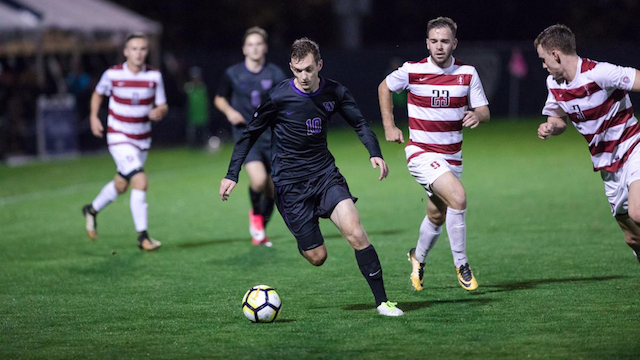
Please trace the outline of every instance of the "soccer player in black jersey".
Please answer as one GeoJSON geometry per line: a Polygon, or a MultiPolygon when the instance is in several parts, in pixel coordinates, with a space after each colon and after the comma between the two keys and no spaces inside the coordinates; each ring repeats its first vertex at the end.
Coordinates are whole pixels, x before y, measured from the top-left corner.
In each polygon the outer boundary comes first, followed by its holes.
{"type": "Polygon", "coordinates": [[[241,166],[250,149],[266,129],[272,128],[272,176],[275,186],[277,207],[289,229],[297,240],[299,251],[312,265],[321,266],[327,258],[327,252],[318,222],[318,218],[330,218],[354,249],[357,262],[374,295],[378,312],[387,316],[402,316],[403,312],[387,299],[382,276],[382,270],[376,251],[369,241],[366,233],[360,223],[359,214],[354,204],[357,199],[351,195],[345,178],[341,175],[327,146],[327,133],[328,119],[337,112],[354,128],[360,140],[368,150],[373,168],[380,168],[379,181],[387,176],[388,170],[375,135],[366,122],[349,90],[335,81],[318,76],[323,64],[317,43],[305,38],[294,41],[291,51],[290,67],[295,77],[285,80],[274,87],[255,113],[235,146],[227,175],[221,182],[220,195],[225,202],[237,183],[241,166]]]}
{"type": "MultiPolygon", "coordinates": [[[[265,30],[259,27],[251,27],[244,33],[243,52],[245,60],[226,69],[215,98],[214,104],[227,118],[232,125],[234,139],[238,140],[241,136],[242,132],[256,109],[265,98],[269,90],[286,77],[283,71],[277,66],[266,61],[267,45],[267,34],[265,30]]],[[[272,246],[265,232],[265,227],[274,208],[274,201],[273,184],[269,175],[271,168],[270,142],[271,136],[270,131],[266,131],[249,152],[244,162],[244,167],[250,179],[249,189],[252,208],[249,213],[250,232],[253,244],[272,246]]]]}

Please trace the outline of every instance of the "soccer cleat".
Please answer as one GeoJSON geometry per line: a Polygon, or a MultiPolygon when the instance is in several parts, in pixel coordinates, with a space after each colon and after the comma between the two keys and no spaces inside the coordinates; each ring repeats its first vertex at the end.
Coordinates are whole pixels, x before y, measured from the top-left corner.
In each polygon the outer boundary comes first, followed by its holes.
{"type": "Polygon", "coordinates": [[[138,239],[138,247],[142,250],[148,251],[152,251],[157,249],[161,246],[161,242],[151,238],[147,235],[141,235],[138,239]]]}
{"type": "Polygon", "coordinates": [[[633,251],[635,256],[637,257],[635,258],[639,261],[637,262],[640,262],[640,254],[638,254],[635,250],[633,251]]]}
{"type": "Polygon", "coordinates": [[[468,263],[466,263],[460,267],[455,269],[459,283],[463,288],[470,291],[477,289],[478,285],[476,280],[468,263]]]}
{"type": "Polygon", "coordinates": [[[415,248],[411,248],[407,254],[408,260],[412,265],[412,271],[410,277],[411,282],[412,286],[415,291],[422,291],[423,287],[424,263],[420,263],[415,257],[415,248]]]}
{"type": "Polygon", "coordinates": [[[255,215],[253,211],[254,210],[250,210],[249,215],[249,229],[251,236],[254,241],[263,241],[265,238],[264,220],[262,215],[255,215]]]}
{"type": "Polygon", "coordinates": [[[377,308],[379,314],[385,316],[389,316],[396,317],[401,316],[405,313],[402,310],[397,307],[396,308],[397,303],[388,301],[386,302],[382,302],[377,308]]]}
{"type": "Polygon", "coordinates": [[[83,217],[85,217],[85,221],[86,225],[85,226],[88,236],[94,241],[97,237],[97,223],[96,216],[97,218],[97,213],[92,212],[92,207],[89,203],[82,208],[83,217]]]}
{"type": "Polygon", "coordinates": [[[255,238],[252,238],[252,241],[253,245],[260,246],[258,245],[263,245],[267,247],[272,247],[273,243],[269,241],[268,237],[265,236],[263,240],[259,240],[255,238]]]}

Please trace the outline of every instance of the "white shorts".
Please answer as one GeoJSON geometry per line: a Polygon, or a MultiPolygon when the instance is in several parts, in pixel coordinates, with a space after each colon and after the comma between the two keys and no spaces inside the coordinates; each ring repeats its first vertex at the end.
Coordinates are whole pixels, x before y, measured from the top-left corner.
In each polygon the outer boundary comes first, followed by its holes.
{"type": "Polygon", "coordinates": [[[113,146],[109,146],[109,151],[111,154],[117,167],[117,172],[124,177],[125,177],[134,171],[142,169],[147,159],[148,151],[143,151],[133,145],[127,144],[118,144],[113,146]]]}
{"type": "Polygon", "coordinates": [[[411,159],[407,166],[411,174],[415,179],[419,183],[424,187],[429,197],[433,195],[431,187],[435,180],[448,171],[452,172],[458,179],[461,179],[462,169],[462,165],[450,165],[441,154],[433,153],[423,153],[411,159]]]}
{"type": "Polygon", "coordinates": [[[605,193],[608,198],[613,216],[627,214],[628,210],[629,184],[640,179],[640,144],[633,151],[623,166],[617,171],[613,173],[601,170],[601,176],[604,181],[605,193]]]}

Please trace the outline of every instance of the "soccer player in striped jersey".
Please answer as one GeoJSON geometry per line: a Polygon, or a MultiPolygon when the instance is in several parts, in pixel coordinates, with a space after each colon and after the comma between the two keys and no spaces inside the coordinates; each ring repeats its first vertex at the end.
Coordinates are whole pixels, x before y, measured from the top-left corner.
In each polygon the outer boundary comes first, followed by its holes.
{"type": "MultiPolygon", "coordinates": [[[[244,61],[226,69],[215,98],[214,104],[227,118],[232,125],[233,135],[235,140],[239,139],[247,123],[252,117],[255,110],[266,97],[268,91],[286,77],[283,71],[273,63],[266,62],[267,44],[267,32],[259,27],[252,27],[245,32],[243,46],[244,61]]],[[[251,150],[244,162],[244,168],[250,180],[249,191],[252,208],[249,213],[249,229],[253,245],[273,246],[266,235],[265,228],[274,209],[274,200],[273,183],[270,176],[271,166],[271,131],[267,130],[251,150]]]]}
{"type": "Polygon", "coordinates": [[[147,212],[146,191],[149,183],[143,168],[151,143],[151,121],[159,121],[166,116],[168,109],[161,72],[144,64],[148,53],[148,38],[143,34],[135,33],[127,36],[125,40],[124,54],[126,61],[122,64],[114,66],[104,72],[92,96],[90,112],[91,129],[94,136],[102,138],[105,130],[98,115],[104,96],[109,96],[109,112],[107,120],[107,143],[116,165],[117,171],[114,180],[105,185],[92,203],[83,207],[87,231],[91,239],[97,238],[97,227],[96,218],[98,213],[131,186],[130,206],[135,228],[138,233],[138,245],[140,249],[150,251],[160,247],[162,243],[151,238],[147,231],[147,212]]]}
{"type": "Polygon", "coordinates": [[[604,182],[606,195],[610,203],[612,214],[616,219],[624,234],[625,241],[632,249],[636,258],[640,261],[640,180],[640,128],[627,91],[640,91],[640,72],[635,68],[619,66],[604,62],[598,62],[577,56],[575,37],[571,30],[565,25],[557,24],[544,29],[533,42],[542,64],[549,73],[546,83],[549,93],[542,113],[549,118],[538,127],[538,136],[544,140],[564,132],[569,120],[584,137],[588,144],[594,171],[599,171],[604,182]]]}
{"type": "Polygon", "coordinates": [[[408,62],[387,76],[380,84],[378,90],[381,114],[387,141],[404,143],[403,131],[396,127],[392,110],[392,91],[397,92],[408,90],[409,141],[405,148],[409,171],[424,188],[428,194],[427,214],[422,222],[416,247],[409,250],[408,257],[412,265],[411,282],[414,290],[419,291],[423,290],[423,278],[425,261],[428,253],[434,246],[442,230],[442,225],[446,224],[458,282],[465,290],[475,290],[478,286],[469,264],[466,252],[466,227],[465,216],[467,205],[465,190],[460,180],[462,171],[462,131],[465,127],[473,129],[490,118],[488,102],[476,69],[455,59],[452,55],[458,43],[456,36],[457,25],[451,18],[439,17],[428,22],[426,45],[431,55],[418,62],[408,62]]]}
{"type": "Polygon", "coordinates": [[[299,251],[312,265],[321,266],[327,258],[327,251],[319,225],[319,218],[329,218],[345,237],[354,250],[357,263],[374,296],[378,312],[385,316],[400,316],[404,313],[392,302],[388,301],[383,281],[383,273],[377,253],[360,222],[359,212],[355,206],[356,198],[352,196],[346,180],[335,165],[335,159],[328,149],[327,140],[329,119],[336,113],[341,115],[355,130],[361,142],[368,150],[372,167],[380,169],[379,181],[388,176],[388,168],[382,156],[377,138],[362,115],[350,91],[338,82],[318,76],[323,65],[318,44],[306,38],[295,40],[291,48],[290,67],[294,77],[281,82],[274,87],[254,114],[235,146],[227,174],[221,182],[219,194],[225,202],[237,183],[241,165],[252,147],[266,129],[272,128],[272,175],[275,186],[277,206],[287,226],[296,239],[299,251]]]}

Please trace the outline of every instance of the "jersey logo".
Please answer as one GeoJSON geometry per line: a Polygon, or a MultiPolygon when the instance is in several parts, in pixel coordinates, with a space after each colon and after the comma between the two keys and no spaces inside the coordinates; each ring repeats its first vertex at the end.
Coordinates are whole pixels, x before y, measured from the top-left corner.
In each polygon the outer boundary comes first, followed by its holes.
{"type": "Polygon", "coordinates": [[[460,75],[457,80],[458,84],[462,85],[464,82],[464,77],[461,75],[460,75]]]}
{"type": "Polygon", "coordinates": [[[263,89],[266,90],[270,89],[272,87],[273,81],[270,79],[264,79],[260,81],[261,84],[263,89]]]}
{"type": "Polygon", "coordinates": [[[326,102],[323,102],[323,104],[326,110],[329,112],[333,111],[335,107],[335,101],[330,101],[326,102]]]}

